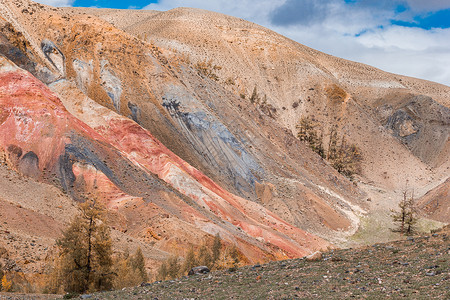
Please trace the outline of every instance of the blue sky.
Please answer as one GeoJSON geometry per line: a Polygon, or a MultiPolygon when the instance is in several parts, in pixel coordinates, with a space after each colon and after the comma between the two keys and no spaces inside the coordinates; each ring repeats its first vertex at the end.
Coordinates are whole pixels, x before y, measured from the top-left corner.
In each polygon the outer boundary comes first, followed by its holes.
{"type": "Polygon", "coordinates": [[[444,10],[440,10],[432,12],[424,13],[415,15],[409,20],[397,20],[393,19],[391,24],[409,27],[417,27],[429,30],[433,28],[450,28],[450,9],[446,9],[444,10]]]}
{"type": "Polygon", "coordinates": [[[269,28],[312,48],[340,57],[369,64],[387,71],[439,82],[450,86],[450,24],[450,0],[277,0],[136,0],[127,2],[115,0],[38,0],[37,2],[55,6],[66,6],[168,10],[179,6],[200,8],[219,12],[249,20],[269,28]]]}
{"type": "Polygon", "coordinates": [[[76,0],[70,5],[76,7],[89,7],[94,6],[104,8],[108,8],[129,9],[127,8],[141,9],[146,6],[152,3],[157,3],[157,0],[143,0],[125,1],[115,0],[111,1],[107,0],[76,0]]]}

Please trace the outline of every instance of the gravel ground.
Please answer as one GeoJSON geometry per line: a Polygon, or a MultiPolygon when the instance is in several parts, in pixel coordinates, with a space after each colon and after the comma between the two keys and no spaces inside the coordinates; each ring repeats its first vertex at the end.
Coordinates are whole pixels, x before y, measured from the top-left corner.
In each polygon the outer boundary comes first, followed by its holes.
{"type": "Polygon", "coordinates": [[[396,299],[400,298],[415,299],[450,299],[450,265],[449,261],[450,245],[448,234],[442,233],[428,236],[409,238],[405,240],[355,249],[337,250],[325,253],[318,260],[296,259],[244,267],[234,271],[219,271],[204,275],[197,275],[169,281],[151,283],[143,287],[127,288],[123,290],[93,294],[92,299],[309,299],[313,298],[324,299],[353,298],[376,299],[387,298],[396,299]]]}

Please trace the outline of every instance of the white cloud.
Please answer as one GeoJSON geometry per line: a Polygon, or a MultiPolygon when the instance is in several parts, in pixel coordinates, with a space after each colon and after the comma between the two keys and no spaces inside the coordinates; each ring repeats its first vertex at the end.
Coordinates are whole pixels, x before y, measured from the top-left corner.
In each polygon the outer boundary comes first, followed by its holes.
{"type": "Polygon", "coordinates": [[[424,55],[422,51],[404,51],[400,50],[396,51],[389,51],[373,49],[364,53],[359,60],[384,70],[392,73],[408,75],[408,76],[425,79],[445,84],[450,86],[450,71],[447,67],[450,63],[450,54],[448,49],[430,49],[427,54],[424,55]],[[382,55],[382,59],[380,59],[380,52],[382,55]]]}
{"type": "Polygon", "coordinates": [[[420,28],[416,28],[397,26],[392,26],[385,28],[379,28],[375,30],[372,30],[358,37],[357,40],[366,47],[372,48],[377,47],[385,49],[389,51],[392,48],[396,48],[407,51],[411,50],[416,51],[427,51],[434,48],[441,47],[450,49],[450,29],[439,29],[425,30],[420,28]]]}
{"type": "Polygon", "coordinates": [[[446,66],[450,66],[450,29],[440,29],[426,30],[419,28],[412,28],[396,26],[375,30],[359,37],[357,40],[364,48],[365,52],[361,53],[358,59],[387,71],[398,73],[439,82],[450,86],[450,69],[446,66]]]}
{"type": "Polygon", "coordinates": [[[34,0],[35,2],[51,6],[58,7],[71,7],[75,0],[38,0],[34,0]]]}
{"type": "Polygon", "coordinates": [[[289,37],[315,49],[340,57],[374,66],[388,72],[439,82],[450,86],[450,69],[446,66],[450,66],[450,29],[442,29],[431,31],[416,28],[394,27],[380,28],[366,33],[358,37],[341,35],[320,26],[314,26],[304,31],[294,27],[289,29],[277,28],[274,29],[289,37]]]}
{"type": "Polygon", "coordinates": [[[446,0],[406,0],[407,4],[408,3],[412,10],[419,11],[435,11],[443,9],[449,9],[450,7],[450,1],[446,0]]]}

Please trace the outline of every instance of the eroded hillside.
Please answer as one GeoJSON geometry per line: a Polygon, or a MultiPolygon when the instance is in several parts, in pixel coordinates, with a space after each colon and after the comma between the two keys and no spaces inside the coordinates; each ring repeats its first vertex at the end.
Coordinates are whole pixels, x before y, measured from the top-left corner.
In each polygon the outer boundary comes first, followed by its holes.
{"type": "MultiPolygon", "coordinates": [[[[189,245],[199,245],[219,232],[225,243],[237,245],[247,263],[300,256],[343,242],[358,230],[360,217],[377,210],[395,207],[398,195],[408,182],[420,196],[445,181],[449,173],[449,88],[438,84],[386,73],[368,66],[338,59],[303,46],[257,25],[231,17],[195,9],[177,9],[166,12],[52,8],[25,0],[0,0],[0,148],[3,158],[2,181],[14,176],[10,184],[0,186],[0,199],[11,208],[2,213],[2,218],[12,219],[19,205],[53,228],[48,234],[24,231],[31,237],[45,238],[42,248],[51,246],[59,231],[74,213],[76,203],[92,192],[107,205],[118,249],[142,247],[148,260],[148,267],[153,268],[172,253],[183,257],[189,245]],[[361,149],[363,159],[360,173],[353,183],[296,138],[298,120],[306,115],[319,122],[325,146],[332,127],[361,149]],[[23,198],[9,192],[26,183],[40,187],[33,196],[24,191],[23,198]],[[45,201],[54,190],[55,198],[45,201]]],[[[11,235],[24,235],[15,222],[7,222],[2,230],[11,235]]],[[[20,243],[0,244],[9,249],[20,243]]]]}

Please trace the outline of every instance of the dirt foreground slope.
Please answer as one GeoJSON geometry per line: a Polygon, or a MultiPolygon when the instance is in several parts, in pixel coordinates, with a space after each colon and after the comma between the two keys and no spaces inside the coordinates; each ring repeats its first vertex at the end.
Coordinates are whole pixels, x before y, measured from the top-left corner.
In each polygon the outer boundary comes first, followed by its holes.
{"type": "Polygon", "coordinates": [[[326,299],[366,298],[373,299],[389,298],[430,299],[447,299],[449,294],[449,272],[448,235],[444,233],[383,244],[376,244],[367,248],[341,250],[324,253],[320,259],[312,261],[305,259],[297,259],[239,268],[236,272],[224,271],[186,277],[171,281],[156,282],[147,286],[130,288],[126,290],[94,294],[93,296],[100,299],[167,299],[189,298],[204,299],[269,299],[309,299],[313,298],[326,299]]]}

